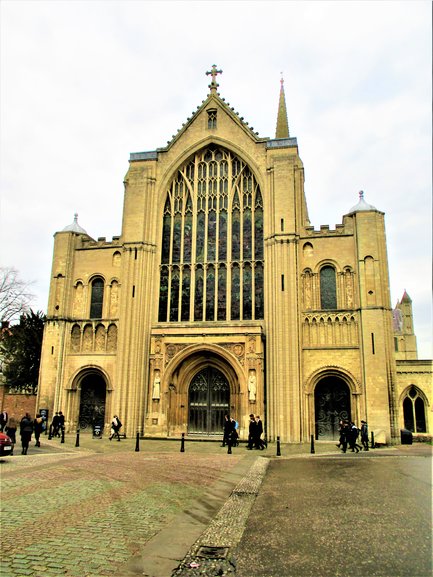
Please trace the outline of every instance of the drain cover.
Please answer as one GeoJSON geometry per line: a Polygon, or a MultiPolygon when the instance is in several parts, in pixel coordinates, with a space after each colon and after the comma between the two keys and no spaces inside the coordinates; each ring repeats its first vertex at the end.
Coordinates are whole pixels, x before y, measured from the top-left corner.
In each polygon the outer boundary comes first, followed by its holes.
{"type": "Polygon", "coordinates": [[[201,557],[217,559],[218,558],[226,558],[228,551],[228,547],[205,546],[201,546],[197,552],[197,556],[201,557]]]}

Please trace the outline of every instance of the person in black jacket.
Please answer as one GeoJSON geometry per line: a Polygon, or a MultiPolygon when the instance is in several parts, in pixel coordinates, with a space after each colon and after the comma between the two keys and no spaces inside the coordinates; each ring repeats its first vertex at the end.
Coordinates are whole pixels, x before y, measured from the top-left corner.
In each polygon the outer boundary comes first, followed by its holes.
{"type": "Polygon", "coordinates": [[[259,415],[255,416],[256,427],[255,434],[256,432],[255,441],[255,448],[261,450],[263,450],[266,446],[265,442],[264,441],[261,437],[263,433],[263,425],[259,415]]]}
{"type": "Polygon", "coordinates": [[[111,423],[111,435],[109,436],[109,440],[111,441],[113,437],[117,436],[117,440],[120,441],[120,436],[119,432],[121,427],[122,427],[122,422],[121,424],[120,420],[117,415],[114,415],[113,419],[111,423]]]}
{"type": "Polygon", "coordinates": [[[26,456],[28,449],[30,443],[33,431],[33,422],[28,412],[22,419],[20,423],[20,433],[22,445],[22,454],[26,456]]]}
{"type": "Polygon", "coordinates": [[[360,430],[361,438],[361,442],[365,451],[368,451],[368,426],[366,421],[361,420],[361,432],[360,430]]]}
{"type": "Polygon", "coordinates": [[[250,414],[249,428],[248,443],[247,448],[248,450],[252,450],[256,442],[257,432],[257,423],[256,423],[254,414],[250,414]]]}
{"type": "Polygon", "coordinates": [[[222,446],[223,447],[229,444],[229,440],[232,444],[232,434],[233,436],[234,425],[228,413],[224,415],[223,434],[223,439],[221,447],[222,446]]]}

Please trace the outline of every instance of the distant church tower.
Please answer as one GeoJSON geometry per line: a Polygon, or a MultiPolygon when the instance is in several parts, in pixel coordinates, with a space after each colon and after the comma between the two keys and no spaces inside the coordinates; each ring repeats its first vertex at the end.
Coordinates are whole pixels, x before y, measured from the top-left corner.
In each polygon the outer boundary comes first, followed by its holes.
{"type": "MultiPolygon", "coordinates": [[[[225,413],[239,421],[241,440],[247,438],[249,414],[261,415],[268,440],[290,442],[337,440],[340,419],[365,420],[385,443],[397,437],[400,417],[393,324],[383,212],[368,203],[363,194],[334,229],[322,224],[317,230],[310,224],[304,190],[304,170],[296,139],[289,134],[284,84],[281,79],[275,138],[261,137],[220,95],[216,78],[223,72],[212,65],[208,95],[165,147],[131,154],[124,184],[124,202],[121,234],[110,239],[92,237],[75,221],[55,235],[50,291],[41,362],[38,406],[65,413],[69,431],[108,430],[112,415],[119,415],[128,436],[166,437],[221,438],[225,413]]],[[[405,344],[404,358],[417,358],[409,298],[406,294],[397,307],[402,316],[401,334],[405,344]]],[[[429,405],[424,395],[422,409],[429,405]]]]}
{"type": "Polygon", "coordinates": [[[405,290],[401,300],[397,302],[395,309],[393,310],[394,332],[395,354],[397,360],[415,360],[418,358],[416,337],[414,333],[412,306],[412,301],[405,290]]]}

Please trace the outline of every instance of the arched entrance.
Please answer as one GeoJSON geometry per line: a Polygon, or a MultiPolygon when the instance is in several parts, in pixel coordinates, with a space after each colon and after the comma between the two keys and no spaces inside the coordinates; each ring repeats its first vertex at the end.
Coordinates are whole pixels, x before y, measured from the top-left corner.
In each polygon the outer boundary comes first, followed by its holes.
{"type": "Polygon", "coordinates": [[[223,429],[224,414],[229,412],[230,402],[230,391],[229,384],[225,376],[217,369],[213,367],[207,367],[196,374],[193,378],[190,384],[188,394],[188,412],[189,416],[188,429],[188,433],[193,434],[202,434],[206,435],[221,434],[223,429]]]}
{"type": "Polygon", "coordinates": [[[85,376],[81,382],[80,410],[79,411],[79,429],[91,432],[95,425],[99,425],[103,430],[105,418],[106,384],[102,375],[96,373],[92,373],[85,376]]]}
{"type": "Polygon", "coordinates": [[[338,440],[339,436],[339,420],[350,419],[351,412],[350,409],[350,391],[348,385],[340,378],[333,376],[331,377],[326,377],[319,382],[315,389],[315,437],[319,440],[338,440]]]}

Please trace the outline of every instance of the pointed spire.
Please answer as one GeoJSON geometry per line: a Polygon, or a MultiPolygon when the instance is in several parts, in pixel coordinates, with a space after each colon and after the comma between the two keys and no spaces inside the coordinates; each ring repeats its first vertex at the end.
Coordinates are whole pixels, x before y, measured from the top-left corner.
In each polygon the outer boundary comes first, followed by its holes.
{"type": "Polygon", "coordinates": [[[277,121],[275,138],[289,138],[289,129],[287,116],[287,112],[285,99],[284,84],[284,80],[282,76],[280,82],[281,83],[279,101],[278,114],[277,121]]]}

